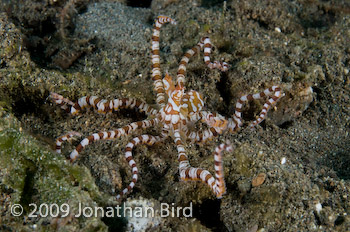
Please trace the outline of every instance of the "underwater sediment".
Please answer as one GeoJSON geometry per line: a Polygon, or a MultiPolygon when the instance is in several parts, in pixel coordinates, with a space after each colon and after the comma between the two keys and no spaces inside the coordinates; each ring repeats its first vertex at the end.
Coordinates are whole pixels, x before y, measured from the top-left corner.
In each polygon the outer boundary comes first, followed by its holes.
{"type": "MultiPolygon", "coordinates": [[[[0,230],[65,230],[112,231],[116,230],[205,231],[346,231],[350,228],[349,174],[350,170],[349,123],[350,119],[349,84],[350,59],[349,55],[350,7],[346,1],[226,1],[153,1],[150,6],[133,7],[126,1],[18,1],[15,5],[6,0],[1,2],[4,12],[0,14],[0,213],[0,230]],[[191,164],[213,172],[214,159],[212,153],[218,144],[229,140],[235,149],[232,153],[225,153],[223,158],[227,192],[219,201],[206,185],[200,182],[182,182],[178,175],[177,151],[171,138],[154,146],[139,146],[133,151],[140,173],[140,177],[132,193],[124,200],[128,205],[160,207],[161,202],[183,207],[193,204],[193,217],[161,217],[157,215],[149,219],[136,220],[126,217],[74,217],[80,202],[83,206],[106,208],[117,203],[112,200],[131,180],[132,175],[124,156],[125,146],[132,137],[124,137],[117,140],[96,142],[85,149],[73,165],[66,159],[81,139],[63,145],[63,154],[55,154],[53,146],[56,137],[70,131],[77,131],[85,137],[93,133],[117,128],[146,118],[145,114],[127,110],[111,114],[99,114],[91,109],[73,118],[48,99],[49,92],[57,92],[73,100],[86,95],[94,95],[107,99],[130,97],[155,105],[155,96],[151,79],[150,42],[154,17],[164,14],[175,19],[178,24],[162,26],[160,39],[161,69],[175,76],[181,58],[185,51],[195,45],[202,36],[209,36],[214,44],[213,58],[227,61],[232,67],[224,73],[206,68],[200,54],[188,63],[186,88],[196,90],[204,96],[206,109],[230,117],[233,113],[237,99],[244,94],[259,92],[275,84],[281,86],[285,94],[263,123],[254,130],[243,129],[237,133],[226,133],[205,144],[185,144],[191,164]],[[67,217],[28,217],[32,204],[69,204],[74,211],[67,217]],[[15,204],[23,205],[24,213],[21,217],[12,216],[11,207],[15,204]]],[[[254,101],[243,108],[243,118],[247,122],[254,120],[265,101],[254,101]]],[[[157,135],[159,128],[152,128],[142,132],[157,135]]]]}

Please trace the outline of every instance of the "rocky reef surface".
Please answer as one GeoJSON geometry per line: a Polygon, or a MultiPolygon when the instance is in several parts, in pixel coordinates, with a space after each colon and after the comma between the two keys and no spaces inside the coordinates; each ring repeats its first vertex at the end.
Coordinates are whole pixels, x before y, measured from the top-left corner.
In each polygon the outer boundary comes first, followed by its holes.
{"type": "MultiPolygon", "coordinates": [[[[219,1],[152,0],[137,6],[137,1],[98,1],[76,0],[10,1],[1,0],[0,20],[0,231],[7,231],[82,231],[267,231],[350,231],[350,143],[349,139],[350,125],[350,4],[346,1],[219,1]],[[245,127],[236,134],[226,133],[205,144],[185,144],[191,164],[214,172],[213,150],[219,143],[229,140],[235,148],[233,152],[224,154],[224,164],[227,192],[221,200],[216,199],[208,187],[200,182],[184,182],[179,180],[176,148],[170,139],[151,147],[139,146],[133,152],[140,171],[140,179],[133,191],[124,202],[123,207],[151,207],[159,209],[163,203],[179,207],[193,206],[193,217],[159,216],[137,218],[129,215],[109,217],[100,213],[91,217],[75,217],[80,206],[105,208],[119,206],[112,198],[132,179],[130,169],[124,159],[124,149],[131,136],[112,141],[97,142],[87,147],[73,165],[66,159],[70,151],[79,143],[80,139],[64,144],[63,154],[55,154],[53,146],[56,137],[70,131],[79,131],[84,137],[96,132],[114,129],[145,118],[144,114],[128,110],[103,115],[89,110],[73,118],[48,99],[49,92],[57,92],[73,100],[86,95],[94,95],[109,99],[124,97],[139,98],[155,106],[155,96],[150,75],[150,43],[153,21],[157,15],[166,15],[176,19],[177,25],[165,25],[161,30],[160,46],[162,69],[174,77],[180,60],[185,51],[195,45],[202,36],[209,36],[214,44],[213,59],[227,61],[232,67],[225,73],[209,69],[203,64],[202,55],[193,58],[188,65],[187,88],[197,90],[204,96],[206,109],[228,117],[233,114],[236,101],[242,94],[259,92],[272,85],[280,85],[285,94],[263,123],[253,130],[245,127]],[[56,217],[30,217],[33,204],[68,204],[72,210],[64,217],[64,210],[56,217]],[[13,204],[22,204],[24,212],[16,218],[11,211],[13,204]]],[[[254,101],[243,108],[243,118],[248,122],[255,119],[264,102],[254,101]]],[[[160,128],[151,128],[143,133],[158,134],[160,128]]]]}

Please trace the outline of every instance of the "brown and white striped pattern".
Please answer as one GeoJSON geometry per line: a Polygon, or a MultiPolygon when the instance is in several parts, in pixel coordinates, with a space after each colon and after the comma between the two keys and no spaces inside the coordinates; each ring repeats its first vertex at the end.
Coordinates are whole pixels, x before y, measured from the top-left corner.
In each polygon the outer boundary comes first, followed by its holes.
{"type": "Polygon", "coordinates": [[[200,51],[201,51],[204,45],[200,40],[197,45],[190,49],[186,51],[180,62],[177,73],[177,78],[176,82],[178,86],[183,87],[184,87],[185,83],[185,81],[186,67],[188,63],[190,58],[195,55],[200,51]]]}
{"type": "Polygon", "coordinates": [[[59,105],[64,109],[74,115],[79,113],[83,109],[87,107],[92,107],[96,109],[100,113],[105,113],[114,111],[118,111],[120,109],[136,109],[140,111],[140,112],[144,112],[148,115],[156,115],[158,111],[150,106],[145,102],[134,99],[126,98],[116,99],[110,100],[102,99],[96,96],[86,96],[82,97],[75,103],[64,97],[56,93],[50,93],[50,97],[54,100],[55,103],[59,105]],[[67,105],[71,106],[70,110],[67,105]]]}
{"type": "Polygon", "coordinates": [[[215,128],[216,131],[221,134],[223,131],[227,129],[228,120],[224,117],[221,115],[217,113],[213,113],[205,111],[201,111],[200,114],[202,121],[206,123],[209,127],[211,127],[215,128]]]}
{"type": "Polygon", "coordinates": [[[209,37],[202,37],[196,46],[186,51],[180,62],[180,64],[177,73],[177,85],[184,87],[185,83],[185,79],[186,67],[188,63],[190,58],[195,55],[204,48],[204,61],[207,66],[212,69],[219,69],[219,70],[224,72],[228,70],[229,66],[226,62],[222,62],[216,61],[212,62],[210,61],[210,57],[212,45],[209,37]]]}
{"type": "Polygon", "coordinates": [[[209,129],[200,129],[196,131],[186,131],[186,135],[189,140],[193,142],[202,143],[212,139],[220,134],[221,134],[228,128],[229,124],[229,120],[217,113],[213,113],[205,111],[201,111],[195,116],[198,116],[194,122],[200,120],[208,125],[209,129]]]}
{"type": "Polygon", "coordinates": [[[266,89],[262,92],[255,94],[250,94],[242,96],[237,102],[236,104],[234,117],[238,124],[240,128],[242,124],[241,113],[244,102],[250,101],[254,99],[260,99],[267,96],[267,97],[272,96],[268,100],[264,105],[262,110],[258,118],[250,124],[251,129],[252,128],[262,122],[265,118],[268,111],[283,95],[280,87],[276,86],[272,86],[272,87],[266,89]]]}
{"type": "Polygon", "coordinates": [[[160,59],[159,44],[160,28],[161,28],[163,24],[167,23],[176,24],[174,20],[169,17],[165,16],[158,16],[155,22],[153,30],[152,39],[152,54],[151,58],[152,64],[152,72],[151,70],[152,79],[154,82],[154,89],[156,93],[156,101],[159,106],[163,107],[165,104],[165,93],[163,84],[162,80],[162,76],[160,66],[160,59]]]}
{"type": "Polygon", "coordinates": [[[234,114],[232,118],[228,118],[228,123],[227,127],[231,133],[235,133],[235,132],[239,131],[240,127],[241,121],[239,118],[238,120],[234,114]]]}
{"type": "Polygon", "coordinates": [[[214,166],[215,170],[215,179],[210,172],[201,168],[188,167],[180,169],[180,175],[181,179],[186,181],[191,180],[199,180],[207,184],[213,191],[217,198],[222,198],[222,196],[226,191],[224,176],[222,157],[222,152],[225,150],[229,152],[232,152],[232,147],[229,145],[225,144],[221,144],[215,149],[214,158],[215,162],[214,166]]]}
{"type": "Polygon", "coordinates": [[[209,37],[206,37],[202,38],[204,45],[204,60],[207,66],[212,69],[218,69],[223,72],[227,71],[229,67],[229,65],[225,62],[221,62],[217,61],[211,62],[210,60],[210,56],[212,45],[210,40],[209,37]]]}
{"type": "MultiPolygon", "coordinates": [[[[215,150],[214,157],[215,179],[209,171],[199,168],[195,168],[190,165],[184,146],[185,139],[193,143],[202,143],[212,139],[227,130],[234,132],[238,131],[242,125],[242,107],[247,101],[269,97],[257,119],[249,125],[253,127],[263,121],[268,111],[283,95],[281,89],[277,86],[273,86],[260,93],[244,95],[238,100],[235,106],[235,112],[232,118],[226,118],[219,114],[203,111],[204,104],[202,96],[196,91],[192,90],[185,92],[185,81],[186,67],[191,57],[204,49],[204,62],[211,69],[218,69],[223,72],[228,70],[229,66],[226,62],[210,61],[210,57],[212,45],[209,37],[203,37],[196,46],[188,50],[182,58],[177,73],[176,86],[168,72],[162,80],[160,65],[159,44],[160,29],[165,22],[175,24],[174,20],[166,16],[159,16],[155,22],[152,37],[152,78],[154,82],[154,89],[157,95],[156,102],[162,108],[158,111],[144,102],[133,99],[124,98],[111,100],[100,99],[96,96],[87,96],[81,98],[75,103],[56,93],[51,93],[50,98],[57,104],[72,114],[76,114],[86,107],[92,107],[101,113],[116,111],[122,108],[136,109],[144,112],[153,119],[134,122],[124,127],[106,132],[95,133],[83,139],[70,155],[71,161],[75,160],[85,147],[95,141],[119,138],[121,136],[128,135],[137,130],[160,125],[162,130],[160,136],[142,135],[133,138],[127,145],[125,149],[125,158],[132,170],[132,179],[129,185],[115,198],[119,199],[132,191],[138,179],[138,170],[132,155],[133,148],[140,144],[152,145],[170,136],[174,138],[174,142],[177,148],[180,178],[184,180],[199,180],[207,184],[218,198],[222,197],[226,190],[224,179],[222,156],[222,151],[232,151],[232,147],[227,144],[220,144],[215,150]],[[208,128],[194,131],[188,125],[200,121],[206,124],[208,128]],[[167,102],[164,101],[167,94],[167,102]]],[[[62,142],[80,134],[76,132],[71,132],[56,139],[56,151],[60,154],[62,142]]]]}
{"type": "Polygon", "coordinates": [[[62,144],[64,141],[68,141],[74,137],[75,136],[79,136],[80,138],[81,134],[80,133],[73,131],[71,132],[70,132],[57,138],[55,143],[56,145],[55,149],[57,153],[61,154],[61,148],[62,144]]]}
{"type": "Polygon", "coordinates": [[[121,136],[129,135],[132,132],[138,129],[145,129],[154,126],[159,123],[158,119],[156,118],[157,119],[145,120],[141,121],[132,123],[128,125],[118,129],[106,132],[103,132],[95,133],[82,140],[78,146],[71,152],[70,157],[71,161],[74,162],[77,158],[80,152],[88,145],[95,141],[102,140],[115,139],[120,137],[121,136]]]}
{"type": "Polygon", "coordinates": [[[194,143],[204,143],[208,141],[210,141],[221,133],[221,131],[217,131],[217,129],[213,127],[211,127],[207,129],[202,129],[195,131],[187,131],[186,135],[188,140],[189,140],[194,143]]]}
{"type": "Polygon", "coordinates": [[[210,128],[208,129],[204,129],[197,131],[187,131],[186,136],[187,136],[187,140],[189,140],[194,143],[204,143],[210,140],[218,135],[218,134],[214,128],[210,128]]]}
{"type": "Polygon", "coordinates": [[[184,144],[181,138],[180,134],[180,130],[176,124],[175,126],[174,137],[174,141],[177,148],[178,155],[179,169],[180,175],[182,171],[185,170],[190,167],[189,161],[185,151],[184,144]]]}
{"type": "Polygon", "coordinates": [[[124,189],[121,193],[116,196],[116,199],[119,200],[124,196],[130,193],[135,185],[137,181],[138,177],[138,170],[136,166],[136,164],[132,156],[132,151],[135,146],[141,144],[152,145],[163,140],[164,138],[159,136],[145,135],[140,135],[140,136],[133,138],[127,145],[125,151],[125,158],[132,170],[132,179],[130,183],[127,188],[124,189]]]}
{"type": "Polygon", "coordinates": [[[58,105],[63,109],[69,112],[70,108],[68,108],[74,105],[74,103],[72,101],[67,98],[65,98],[61,95],[53,92],[50,92],[49,98],[50,98],[58,105]]]}
{"type": "Polygon", "coordinates": [[[137,109],[141,112],[145,112],[148,115],[154,115],[158,112],[157,111],[144,102],[135,99],[125,98],[109,100],[101,99],[96,96],[87,96],[79,99],[77,103],[71,108],[71,113],[74,114],[78,113],[80,111],[84,108],[89,106],[93,107],[98,110],[99,113],[105,113],[113,111],[117,111],[120,109],[137,109]]]}

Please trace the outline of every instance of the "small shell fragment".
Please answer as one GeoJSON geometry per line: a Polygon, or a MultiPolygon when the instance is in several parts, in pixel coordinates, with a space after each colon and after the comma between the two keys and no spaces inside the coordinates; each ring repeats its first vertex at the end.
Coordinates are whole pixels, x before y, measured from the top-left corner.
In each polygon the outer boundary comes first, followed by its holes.
{"type": "Polygon", "coordinates": [[[281,163],[283,166],[286,162],[286,157],[282,157],[281,162],[281,163]]]}
{"type": "Polygon", "coordinates": [[[260,174],[252,179],[252,185],[253,187],[257,187],[264,183],[264,182],[266,178],[266,174],[264,173],[260,173],[260,174]]]}

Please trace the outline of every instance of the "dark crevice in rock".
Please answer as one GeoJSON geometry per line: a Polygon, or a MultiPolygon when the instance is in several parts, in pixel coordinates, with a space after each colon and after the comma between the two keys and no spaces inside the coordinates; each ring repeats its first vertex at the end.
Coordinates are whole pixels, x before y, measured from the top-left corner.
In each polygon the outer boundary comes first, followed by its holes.
{"type": "Polygon", "coordinates": [[[278,126],[282,129],[287,129],[291,127],[292,125],[293,127],[293,121],[287,121],[278,126]]]}
{"type": "Polygon", "coordinates": [[[223,115],[228,116],[228,110],[227,110],[230,105],[231,100],[233,97],[229,88],[230,88],[231,84],[229,81],[228,75],[226,73],[222,73],[221,76],[220,81],[216,83],[216,87],[219,92],[219,93],[223,100],[224,105],[222,111],[220,108],[219,110],[223,115]]]}
{"type": "MultiPolygon", "coordinates": [[[[350,159],[349,155],[348,155],[350,151],[342,150],[338,151],[335,151],[325,157],[324,162],[323,160],[323,165],[325,165],[332,168],[340,179],[349,180],[350,180],[350,159]]],[[[326,189],[331,192],[334,191],[334,190],[331,185],[326,185],[326,189]]]]}
{"type": "Polygon", "coordinates": [[[209,8],[219,5],[217,6],[222,6],[222,4],[226,1],[224,0],[202,0],[201,2],[201,6],[204,7],[209,8]]]}
{"type": "Polygon", "coordinates": [[[134,7],[146,8],[150,8],[152,1],[153,0],[127,0],[127,6],[134,7]]]}
{"type": "Polygon", "coordinates": [[[193,206],[193,217],[197,218],[201,223],[212,231],[215,232],[223,232],[228,231],[228,230],[223,223],[220,218],[220,208],[221,200],[206,200],[201,204],[193,206]]]}
{"type": "MultiPolygon", "coordinates": [[[[125,231],[127,223],[127,220],[123,217],[118,217],[118,213],[121,214],[121,210],[118,212],[116,208],[114,208],[114,213],[115,217],[102,217],[102,219],[101,220],[107,225],[108,229],[109,232],[116,231],[125,231]]],[[[107,211],[109,210],[105,209],[103,210],[107,211]]]]}
{"type": "Polygon", "coordinates": [[[28,160],[23,161],[27,164],[27,167],[25,171],[25,176],[24,185],[20,201],[20,205],[22,205],[23,206],[25,211],[29,213],[32,209],[33,210],[29,205],[30,204],[33,202],[33,196],[35,193],[34,184],[35,180],[34,178],[37,171],[37,168],[33,162],[29,160],[28,160]]]}

